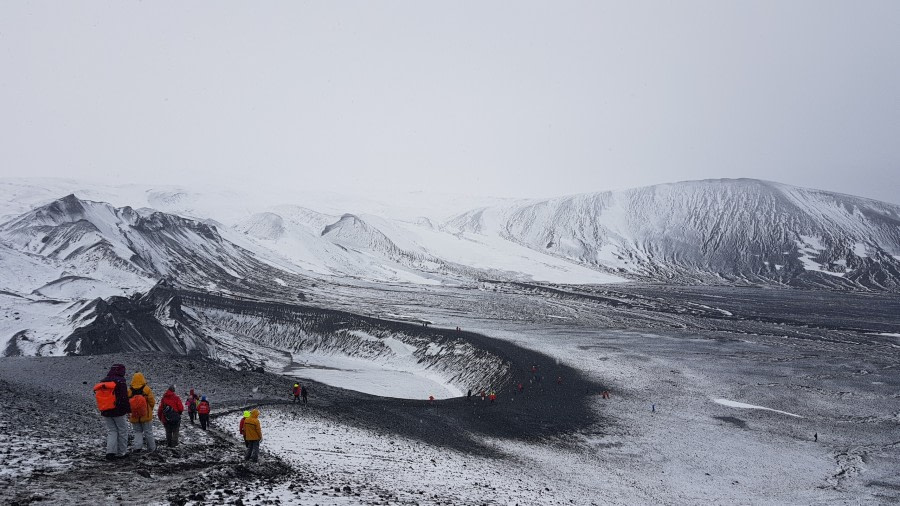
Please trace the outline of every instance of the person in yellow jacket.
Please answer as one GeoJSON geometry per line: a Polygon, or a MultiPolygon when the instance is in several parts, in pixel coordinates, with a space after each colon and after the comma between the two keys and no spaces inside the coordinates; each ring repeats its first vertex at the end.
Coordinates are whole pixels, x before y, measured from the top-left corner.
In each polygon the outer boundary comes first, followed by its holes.
{"type": "Polygon", "coordinates": [[[245,459],[254,462],[258,462],[258,457],[260,445],[262,438],[262,432],[259,417],[260,412],[257,408],[250,412],[250,417],[244,419],[243,432],[244,437],[247,448],[245,459]]]}
{"type": "Polygon", "coordinates": [[[133,424],[134,433],[133,452],[142,452],[145,442],[149,452],[154,452],[156,448],[156,443],[152,428],[153,410],[156,401],[153,391],[147,383],[144,376],[140,371],[133,374],[131,385],[128,392],[129,402],[131,409],[129,421],[133,424]]]}

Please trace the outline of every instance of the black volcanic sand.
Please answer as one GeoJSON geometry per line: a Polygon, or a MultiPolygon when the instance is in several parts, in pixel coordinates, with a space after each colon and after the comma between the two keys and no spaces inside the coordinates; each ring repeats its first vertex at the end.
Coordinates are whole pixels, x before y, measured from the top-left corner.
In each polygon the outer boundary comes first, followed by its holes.
{"type": "MultiPolygon", "coordinates": [[[[133,372],[142,371],[159,399],[171,383],[182,396],[190,387],[210,398],[214,417],[259,406],[265,430],[266,406],[291,404],[290,387],[297,379],[261,372],[232,370],[205,358],[142,353],[91,356],[12,358],[0,359],[0,385],[4,400],[3,423],[14,426],[25,440],[46,441],[48,449],[40,457],[46,465],[60,459],[74,459],[75,465],[62,475],[43,464],[25,478],[5,482],[0,477],[0,500],[25,504],[34,501],[90,502],[94,500],[113,502],[129,499],[121,495],[135,477],[154,483],[139,501],[164,500],[176,503],[191,500],[189,479],[200,471],[207,482],[225,490],[233,489],[234,495],[215,500],[239,498],[241,483],[255,489],[285,480],[308,482],[310,477],[293,476],[290,467],[270,455],[262,465],[245,466],[241,461],[243,448],[237,433],[201,432],[182,419],[182,446],[173,450],[164,447],[161,426],[155,423],[160,449],[157,456],[135,456],[111,463],[103,460],[106,430],[96,411],[91,389],[115,362],[125,364],[129,381],[133,372]],[[116,471],[99,490],[92,486],[98,475],[106,475],[111,468],[116,471]]],[[[496,392],[498,398],[493,404],[474,393],[472,399],[458,398],[435,401],[399,399],[373,396],[309,381],[310,395],[308,409],[338,423],[414,439],[437,446],[478,454],[501,457],[480,440],[485,437],[561,441],[566,434],[593,426],[600,420],[588,404],[591,396],[599,395],[604,387],[586,379],[581,373],[540,353],[474,333],[421,327],[422,332],[451,332],[512,363],[511,381],[496,392]],[[515,387],[520,381],[525,387],[521,394],[515,387]],[[538,374],[531,374],[532,365],[538,365],[538,374]]],[[[412,333],[420,327],[406,323],[383,321],[379,323],[412,333]]],[[[281,410],[268,410],[271,417],[281,410]]]]}

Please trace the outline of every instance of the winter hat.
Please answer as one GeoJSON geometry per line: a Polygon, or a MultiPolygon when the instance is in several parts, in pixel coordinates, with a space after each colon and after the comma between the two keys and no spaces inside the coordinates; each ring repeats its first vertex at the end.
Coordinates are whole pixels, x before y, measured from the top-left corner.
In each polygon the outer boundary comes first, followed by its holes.
{"type": "Polygon", "coordinates": [[[206,401],[206,396],[204,395],[201,396],[201,401],[206,401]]]}
{"type": "Polygon", "coordinates": [[[168,390],[174,392],[176,391],[176,388],[174,384],[169,386],[168,390]]]}
{"type": "Polygon", "coordinates": [[[251,412],[249,411],[244,411],[243,414],[244,418],[249,418],[251,416],[251,412]]]}
{"type": "Polygon", "coordinates": [[[126,372],[125,366],[121,364],[114,364],[109,371],[109,376],[124,376],[126,372]]]}

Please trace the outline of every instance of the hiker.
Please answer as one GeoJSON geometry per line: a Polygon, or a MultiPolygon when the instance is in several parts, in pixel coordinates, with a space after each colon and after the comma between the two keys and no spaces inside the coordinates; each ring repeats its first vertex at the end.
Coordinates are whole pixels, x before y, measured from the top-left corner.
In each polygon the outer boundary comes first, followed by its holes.
{"type": "Polygon", "coordinates": [[[308,389],[306,385],[302,385],[304,386],[301,386],[301,392],[302,402],[305,406],[306,405],[308,400],[308,393],[309,393],[308,389]]]}
{"type": "Polygon", "coordinates": [[[179,430],[181,418],[184,408],[182,401],[175,392],[175,386],[171,385],[163,396],[158,409],[158,417],[165,427],[166,435],[167,447],[175,447],[178,443],[179,430]]]}
{"type": "Polygon", "coordinates": [[[561,376],[558,376],[557,381],[557,385],[561,385],[563,381],[561,376]]]}
{"type": "Polygon", "coordinates": [[[298,402],[301,394],[301,387],[299,383],[295,383],[292,388],[293,397],[293,402],[298,402]]]}
{"type": "Polygon", "coordinates": [[[204,394],[201,398],[197,408],[198,416],[200,424],[202,430],[207,430],[209,423],[210,412],[211,410],[210,405],[205,395],[204,394]]]}
{"type": "Polygon", "coordinates": [[[523,383],[519,382],[517,388],[519,393],[522,393],[524,389],[523,383]]]}
{"type": "Polygon", "coordinates": [[[467,393],[467,402],[471,403],[472,391],[470,388],[467,393]]]}
{"type": "Polygon", "coordinates": [[[186,398],[186,405],[188,412],[191,424],[193,425],[196,417],[197,411],[198,396],[195,393],[194,389],[190,389],[190,390],[186,398]]]}
{"type": "Polygon", "coordinates": [[[130,421],[134,430],[133,453],[142,452],[145,442],[148,452],[156,452],[156,442],[152,428],[153,411],[156,401],[153,391],[147,383],[144,376],[141,372],[135,372],[133,376],[130,389],[128,393],[131,412],[130,421]]]}
{"type": "Polygon", "coordinates": [[[434,404],[435,398],[433,395],[429,395],[429,404],[434,404]]]}
{"type": "Polygon", "coordinates": [[[254,462],[258,462],[258,457],[262,434],[261,425],[258,417],[260,413],[258,409],[251,410],[250,416],[244,419],[243,433],[247,448],[245,459],[254,462]]]}
{"type": "MultiPolygon", "coordinates": [[[[250,418],[251,414],[251,412],[247,410],[245,410],[239,424],[239,432],[242,437],[244,436],[244,430],[246,419],[250,418]]],[[[248,446],[246,439],[245,441],[245,446],[248,446]]]]}
{"type": "Polygon", "coordinates": [[[121,364],[114,364],[104,379],[94,386],[95,399],[107,429],[107,442],[105,459],[110,460],[127,456],[128,430],[126,416],[131,410],[128,397],[128,390],[125,379],[126,368],[121,364]]]}
{"type": "Polygon", "coordinates": [[[496,399],[496,395],[494,391],[491,391],[489,398],[490,399],[490,403],[492,404],[494,403],[496,399]]]}
{"type": "Polygon", "coordinates": [[[817,442],[818,438],[818,436],[817,431],[814,435],[814,442],[817,442]]]}
{"type": "Polygon", "coordinates": [[[655,404],[652,404],[651,408],[651,412],[654,413],[655,413],[655,404]]]}

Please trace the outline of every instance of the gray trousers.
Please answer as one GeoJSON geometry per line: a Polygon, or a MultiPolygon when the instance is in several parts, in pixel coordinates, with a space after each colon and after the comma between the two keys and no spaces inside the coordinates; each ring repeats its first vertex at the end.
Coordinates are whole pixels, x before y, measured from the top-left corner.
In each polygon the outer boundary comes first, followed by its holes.
{"type": "Polygon", "coordinates": [[[247,448],[245,460],[258,461],[258,457],[261,440],[256,440],[254,441],[245,441],[247,448]]]}
{"type": "Polygon", "coordinates": [[[148,451],[152,452],[156,450],[156,443],[152,428],[152,420],[146,422],[132,423],[134,431],[134,440],[133,445],[134,449],[139,450],[143,448],[145,441],[148,451]]]}
{"type": "Polygon", "coordinates": [[[128,423],[125,415],[114,417],[103,417],[107,428],[107,439],[106,454],[115,454],[121,456],[127,454],[128,432],[128,423]]]}

